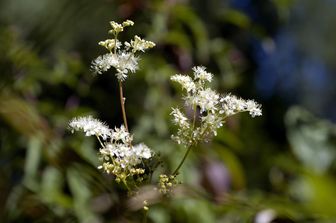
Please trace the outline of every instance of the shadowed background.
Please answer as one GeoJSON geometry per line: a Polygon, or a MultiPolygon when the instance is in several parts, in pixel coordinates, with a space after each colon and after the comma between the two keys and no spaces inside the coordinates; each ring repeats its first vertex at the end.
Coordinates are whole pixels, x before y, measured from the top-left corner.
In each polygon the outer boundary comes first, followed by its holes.
{"type": "Polygon", "coordinates": [[[200,222],[254,222],[258,223],[277,222],[309,222],[324,223],[336,221],[336,167],[335,163],[336,147],[335,62],[336,34],[333,29],[336,24],[336,0],[221,0],[200,1],[156,0],[152,1],[26,0],[1,0],[0,5],[0,217],[2,222],[139,222],[143,215],[142,200],[146,198],[151,205],[147,222],[200,222]],[[143,141],[158,153],[164,165],[159,167],[154,178],[160,173],[175,169],[185,150],[169,140],[174,130],[169,117],[171,107],[181,103],[179,96],[181,92],[170,83],[169,77],[176,73],[190,73],[192,66],[203,65],[216,76],[214,86],[221,92],[231,92],[247,99],[254,99],[263,105],[263,116],[252,120],[246,113],[230,118],[212,143],[201,145],[194,150],[183,168],[180,179],[183,183],[171,198],[163,198],[152,188],[143,188],[136,198],[128,199],[126,190],[96,168],[98,162],[96,154],[99,146],[93,139],[68,132],[67,126],[70,119],[82,115],[92,115],[106,122],[111,128],[122,123],[117,84],[113,71],[95,77],[90,70],[90,62],[105,51],[96,42],[108,38],[109,20],[121,22],[128,18],[136,23],[122,34],[121,40],[128,40],[136,34],[156,43],[156,47],[141,56],[139,71],[128,79],[125,85],[126,105],[130,127],[136,141],[143,141]]]}

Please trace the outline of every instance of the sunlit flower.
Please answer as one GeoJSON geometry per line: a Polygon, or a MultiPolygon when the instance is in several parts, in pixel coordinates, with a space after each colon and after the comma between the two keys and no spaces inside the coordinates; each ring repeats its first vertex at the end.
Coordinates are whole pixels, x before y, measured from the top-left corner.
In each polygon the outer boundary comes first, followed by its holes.
{"type": "Polygon", "coordinates": [[[200,108],[200,112],[202,113],[206,111],[210,112],[214,113],[213,112],[217,110],[217,105],[219,102],[219,94],[211,89],[209,88],[204,89],[206,90],[200,90],[194,97],[194,101],[200,108]]]}
{"type": "Polygon", "coordinates": [[[115,127],[115,129],[111,131],[111,141],[119,142],[120,141],[124,143],[130,143],[128,142],[132,141],[132,137],[129,132],[128,132],[124,126],[122,124],[120,128],[115,127]]]}
{"type": "Polygon", "coordinates": [[[122,53],[118,54],[118,62],[115,67],[115,68],[127,74],[129,71],[133,73],[138,69],[138,58],[133,55],[135,54],[124,52],[120,52],[122,53]]]}
{"type": "Polygon", "coordinates": [[[196,90],[196,86],[191,77],[189,76],[178,74],[174,75],[173,75],[170,79],[175,82],[179,83],[182,87],[184,89],[188,92],[194,91],[196,90]]]}
{"type": "Polygon", "coordinates": [[[98,44],[104,47],[110,51],[111,52],[114,48],[118,49],[120,48],[122,44],[121,45],[120,41],[117,40],[117,41],[114,39],[107,39],[104,41],[100,41],[98,44]]]}
{"type": "Polygon", "coordinates": [[[73,133],[74,130],[78,131],[80,130],[84,132],[86,136],[91,136],[93,135],[102,137],[104,140],[111,136],[111,130],[105,124],[98,120],[91,117],[92,116],[89,116],[85,117],[81,117],[75,118],[70,121],[69,125],[73,133]]]}
{"type": "Polygon", "coordinates": [[[150,41],[147,41],[143,39],[142,39],[136,35],[133,41],[132,39],[130,44],[133,49],[134,52],[139,51],[145,52],[144,51],[149,48],[153,48],[155,45],[156,44],[150,41]]]}
{"type": "Polygon", "coordinates": [[[112,21],[110,23],[112,29],[108,32],[114,36],[114,38],[104,40],[99,42],[98,44],[106,48],[109,52],[109,53],[97,57],[92,63],[91,67],[94,73],[99,74],[103,73],[107,71],[111,68],[115,68],[115,75],[119,81],[125,81],[130,73],[135,73],[138,68],[138,57],[135,56],[135,54],[138,50],[143,52],[147,49],[154,47],[156,43],[142,39],[136,35],[132,41],[128,42],[121,43],[117,38],[119,33],[124,31],[124,27],[129,26],[133,26],[134,22],[130,20],[125,20],[122,24],[112,21]]]}
{"type": "Polygon", "coordinates": [[[101,74],[107,71],[112,67],[115,67],[119,62],[118,58],[116,55],[108,53],[97,57],[92,63],[91,67],[94,73],[99,74],[101,74]]]}
{"type": "Polygon", "coordinates": [[[246,100],[239,98],[236,96],[229,94],[227,95],[226,95],[220,99],[221,104],[221,108],[220,113],[224,114],[227,116],[233,115],[242,112],[248,111],[251,116],[253,117],[260,116],[262,115],[261,106],[254,101],[252,100],[246,100]]]}
{"type": "Polygon", "coordinates": [[[222,127],[227,117],[242,112],[248,112],[253,117],[262,115],[261,106],[252,100],[244,100],[233,95],[229,94],[221,97],[220,94],[208,87],[206,82],[211,82],[213,77],[212,73],[206,72],[205,67],[194,67],[193,70],[194,79],[187,75],[176,74],[171,77],[171,80],[180,84],[182,88],[186,90],[182,98],[187,106],[189,106],[193,110],[194,114],[191,120],[178,109],[174,108],[171,114],[173,117],[173,122],[178,128],[177,133],[172,135],[172,139],[178,143],[188,147],[197,144],[198,142],[207,141],[213,136],[217,136],[217,130],[222,127]],[[192,128],[189,123],[193,123],[192,128]]]}
{"type": "Polygon", "coordinates": [[[127,177],[136,175],[143,174],[145,171],[141,165],[142,164],[142,160],[151,158],[153,154],[149,147],[142,143],[132,146],[131,143],[132,137],[125,133],[121,126],[121,128],[116,128],[116,130],[111,137],[111,141],[105,144],[100,150],[100,155],[102,163],[98,168],[103,170],[104,172],[112,174],[116,176],[117,181],[124,181],[127,177]]]}
{"type": "Polygon", "coordinates": [[[142,143],[141,143],[139,144],[138,144],[132,147],[133,150],[135,155],[138,157],[146,159],[149,159],[152,155],[152,153],[149,147],[146,145],[142,143]]]}
{"type": "Polygon", "coordinates": [[[198,78],[198,80],[211,82],[212,81],[212,77],[213,75],[205,70],[206,68],[202,66],[197,66],[193,68],[194,75],[194,79],[197,80],[198,78]]]}
{"type": "Polygon", "coordinates": [[[175,124],[182,128],[189,128],[190,126],[189,121],[188,123],[188,118],[177,108],[173,108],[171,114],[171,116],[172,114],[174,118],[173,120],[175,124]]]}

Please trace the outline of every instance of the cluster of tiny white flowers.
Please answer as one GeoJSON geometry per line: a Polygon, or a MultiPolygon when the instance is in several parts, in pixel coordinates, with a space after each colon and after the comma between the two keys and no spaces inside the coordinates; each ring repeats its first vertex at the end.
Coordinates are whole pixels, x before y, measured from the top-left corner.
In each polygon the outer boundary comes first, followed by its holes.
{"type": "Polygon", "coordinates": [[[196,90],[196,86],[191,77],[189,76],[177,74],[173,76],[172,75],[171,80],[179,83],[179,85],[180,83],[183,89],[184,89],[188,92],[192,92],[196,90]]]}
{"type": "Polygon", "coordinates": [[[119,81],[124,81],[127,77],[129,73],[134,73],[138,68],[138,58],[134,55],[138,50],[143,52],[147,49],[154,47],[155,45],[153,42],[144,40],[137,36],[133,37],[135,39],[128,42],[121,43],[117,38],[118,34],[123,31],[126,26],[133,26],[135,22],[128,20],[120,24],[113,21],[109,23],[111,24],[112,29],[108,31],[115,37],[112,39],[107,39],[98,43],[100,45],[106,48],[109,52],[109,53],[99,56],[94,60],[93,59],[91,67],[95,74],[101,74],[107,71],[111,68],[115,68],[116,72],[116,76],[119,81]]]}
{"type": "Polygon", "coordinates": [[[118,58],[116,55],[112,54],[108,53],[110,54],[105,54],[97,57],[92,63],[91,67],[94,71],[95,73],[100,74],[101,74],[107,71],[112,67],[114,67],[118,65],[119,64],[118,59],[118,58]]]}
{"type": "Polygon", "coordinates": [[[180,111],[181,110],[177,108],[173,108],[171,114],[171,116],[172,114],[174,119],[173,120],[175,124],[179,125],[179,126],[184,128],[187,129],[191,126],[190,125],[188,121],[188,118],[180,111]]]}
{"type": "Polygon", "coordinates": [[[197,95],[194,95],[192,98],[192,105],[196,105],[199,106],[201,114],[207,111],[211,111],[213,114],[217,109],[217,105],[219,101],[219,94],[209,88],[205,88],[207,89],[202,90],[204,89],[199,90],[197,95]]]}
{"type": "Polygon", "coordinates": [[[125,43],[126,47],[128,48],[132,48],[133,53],[134,52],[139,51],[145,52],[146,49],[154,47],[156,45],[153,42],[144,40],[145,39],[141,39],[139,36],[135,35],[133,41],[132,39],[130,43],[126,42],[125,43]]]}
{"type": "Polygon", "coordinates": [[[178,126],[177,132],[176,135],[172,135],[172,138],[180,144],[185,144],[183,145],[190,144],[189,136],[191,132],[191,124],[189,123],[189,119],[181,112],[179,108],[173,108],[171,114],[173,117],[173,123],[178,126]]]}
{"type": "Polygon", "coordinates": [[[194,75],[195,79],[198,79],[202,81],[206,81],[211,82],[212,80],[213,75],[205,70],[206,68],[202,66],[197,66],[193,68],[194,75]]]}
{"type": "Polygon", "coordinates": [[[75,118],[70,121],[69,126],[70,127],[72,132],[77,131],[82,131],[84,132],[86,136],[90,136],[94,135],[95,136],[100,137],[105,140],[111,136],[111,129],[109,129],[107,125],[98,120],[91,117],[92,116],[88,116],[86,117],[79,117],[75,118]]]}
{"type": "Polygon", "coordinates": [[[112,132],[111,136],[110,141],[102,145],[102,147],[99,152],[102,163],[98,168],[103,170],[104,172],[115,175],[117,182],[125,182],[127,177],[131,176],[144,174],[145,171],[141,165],[143,159],[150,159],[153,153],[151,151],[148,146],[142,143],[132,146],[132,142],[133,138],[126,130],[123,125],[119,128],[115,128],[112,132]]]}
{"type": "Polygon", "coordinates": [[[178,109],[174,107],[171,113],[174,123],[178,128],[177,133],[171,137],[179,144],[190,146],[196,144],[201,141],[206,141],[211,137],[217,135],[217,129],[222,127],[227,117],[238,113],[248,111],[251,116],[253,117],[262,115],[261,106],[252,100],[244,100],[230,94],[222,96],[218,93],[207,86],[207,83],[211,82],[213,78],[212,74],[206,71],[205,67],[193,67],[193,78],[187,75],[176,74],[171,77],[171,80],[180,84],[182,89],[186,91],[183,97],[186,105],[191,107],[194,112],[194,118],[189,118],[178,109]],[[199,109],[199,114],[196,113],[199,109]]]}
{"type": "Polygon", "coordinates": [[[89,116],[87,117],[83,117],[75,118],[70,121],[69,125],[72,131],[76,130],[76,131],[80,130],[84,132],[86,136],[96,136],[99,140],[101,146],[99,153],[101,164],[97,169],[103,169],[104,172],[113,174],[118,182],[126,182],[126,178],[130,176],[139,175],[144,174],[145,170],[141,165],[143,159],[150,159],[153,153],[148,146],[142,143],[132,146],[133,137],[125,128],[123,125],[119,128],[111,129],[100,121],[89,116]]]}
{"type": "Polygon", "coordinates": [[[261,116],[262,114],[261,106],[254,101],[252,100],[246,100],[239,98],[236,96],[229,94],[226,95],[220,99],[221,104],[221,108],[220,112],[228,116],[236,114],[240,112],[248,111],[249,113],[252,117],[261,116]]]}

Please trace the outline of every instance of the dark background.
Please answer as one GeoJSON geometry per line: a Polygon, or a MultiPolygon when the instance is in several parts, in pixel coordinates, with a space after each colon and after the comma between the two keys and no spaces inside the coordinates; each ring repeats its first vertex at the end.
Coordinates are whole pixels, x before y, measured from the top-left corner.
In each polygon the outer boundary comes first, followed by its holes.
{"type": "Polygon", "coordinates": [[[78,115],[93,115],[113,127],[122,123],[119,105],[117,83],[112,71],[95,77],[90,70],[90,62],[105,51],[96,43],[108,37],[109,21],[133,20],[136,24],[122,34],[121,39],[128,40],[136,34],[154,42],[157,46],[140,57],[140,70],[125,82],[126,104],[130,127],[136,141],[143,141],[158,154],[164,163],[155,174],[175,169],[185,150],[177,146],[169,139],[173,129],[169,116],[172,107],[180,103],[179,92],[168,80],[174,73],[190,73],[193,66],[202,65],[215,75],[214,86],[221,92],[231,92],[247,99],[254,99],[263,105],[263,116],[252,120],[246,113],[230,118],[212,143],[202,145],[195,149],[183,168],[180,179],[183,183],[172,198],[163,198],[151,190],[143,189],[139,196],[147,199],[151,205],[147,222],[256,222],[336,222],[336,168],[335,164],[336,130],[335,80],[336,36],[336,0],[227,0],[193,1],[155,0],[151,1],[27,0],[0,0],[0,218],[3,222],[140,222],[143,214],[141,201],[129,198],[124,188],[114,182],[112,177],[103,174],[96,169],[98,162],[96,154],[99,147],[93,139],[70,133],[67,128],[69,120],[78,115]],[[269,217],[269,221],[261,221],[260,217],[269,217]]]}

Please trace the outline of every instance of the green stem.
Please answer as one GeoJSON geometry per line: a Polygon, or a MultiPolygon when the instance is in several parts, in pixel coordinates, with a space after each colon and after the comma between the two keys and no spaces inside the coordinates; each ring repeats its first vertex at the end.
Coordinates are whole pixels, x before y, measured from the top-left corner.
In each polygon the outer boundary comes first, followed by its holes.
{"type": "Polygon", "coordinates": [[[176,169],[173,173],[172,175],[177,175],[179,170],[182,166],[186,159],[192,148],[193,147],[189,146],[183,158],[180,163],[176,169]]]}
{"type": "MultiPolygon", "coordinates": [[[[183,158],[178,166],[173,173],[173,175],[177,175],[179,170],[182,166],[191,150],[192,146],[190,145],[187,149],[187,150],[183,158]]],[[[194,112],[193,113],[193,117],[192,132],[194,131],[195,127],[196,120],[196,116],[197,108],[195,104],[193,107],[194,112]]]]}
{"type": "Polygon", "coordinates": [[[195,104],[193,107],[194,112],[193,113],[193,123],[192,128],[194,131],[196,120],[196,116],[197,108],[195,104]]]}
{"type": "Polygon", "coordinates": [[[114,50],[114,54],[116,54],[117,48],[117,39],[118,33],[116,33],[115,36],[115,43],[114,50]]]}
{"type": "Polygon", "coordinates": [[[123,182],[125,186],[129,193],[131,190],[127,184],[127,183],[125,179],[121,181],[123,182]]]}
{"type": "Polygon", "coordinates": [[[97,138],[99,142],[103,149],[104,148],[105,148],[104,144],[103,144],[98,135],[96,135],[97,138]]]}
{"type": "Polygon", "coordinates": [[[122,113],[123,117],[123,121],[125,126],[126,131],[128,132],[128,127],[126,114],[125,107],[125,100],[123,96],[123,90],[121,81],[119,81],[119,86],[120,100],[122,113]]]}
{"type": "Polygon", "coordinates": [[[143,223],[147,223],[148,210],[144,210],[144,216],[143,223]]]}

